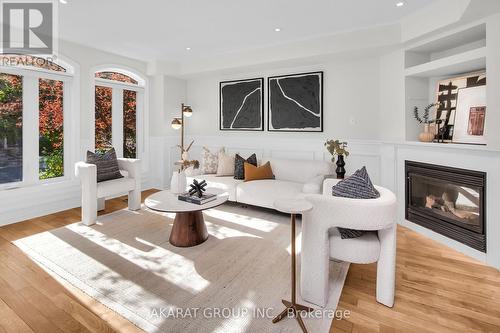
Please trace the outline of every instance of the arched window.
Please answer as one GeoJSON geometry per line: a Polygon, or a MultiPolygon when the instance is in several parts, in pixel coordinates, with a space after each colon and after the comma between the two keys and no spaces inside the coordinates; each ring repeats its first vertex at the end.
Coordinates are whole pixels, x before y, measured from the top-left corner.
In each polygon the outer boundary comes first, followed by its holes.
{"type": "Polygon", "coordinates": [[[29,185],[46,181],[50,179],[59,179],[69,174],[69,162],[67,157],[67,136],[64,129],[68,121],[70,83],[73,79],[73,70],[69,65],[65,65],[42,58],[24,55],[0,55],[0,188],[29,185]]]}
{"type": "Polygon", "coordinates": [[[95,151],[104,150],[112,146],[117,151],[117,155],[129,158],[135,158],[139,157],[142,145],[141,135],[142,129],[142,117],[144,105],[144,80],[136,75],[120,69],[106,69],[95,73],[95,151]]]}

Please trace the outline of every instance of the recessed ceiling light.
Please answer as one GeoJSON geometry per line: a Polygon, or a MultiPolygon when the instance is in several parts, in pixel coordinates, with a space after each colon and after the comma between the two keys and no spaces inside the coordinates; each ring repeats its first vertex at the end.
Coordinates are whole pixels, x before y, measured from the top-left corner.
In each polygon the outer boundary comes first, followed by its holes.
{"type": "Polygon", "coordinates": [[[281,30],[281,28],[275,28],[274,31],[276,32],[280,32],[281,30]]]}
{"type": "Polygon", "coordinates": [[[188,51],[191,50],[191,47],[186,47],[187,52],[188,51]]]}
{"type": "Polygon", "coordinates": [[[405,3],[401,1],[399,2],[397,2],[396,5],[397,7],[401,7],[404,6],[405,3]]]}
{"type": "Polygon", "coordinates": [[[58,1],[62,4],[67,4],[67,0],[60,0],[58,1]]]}

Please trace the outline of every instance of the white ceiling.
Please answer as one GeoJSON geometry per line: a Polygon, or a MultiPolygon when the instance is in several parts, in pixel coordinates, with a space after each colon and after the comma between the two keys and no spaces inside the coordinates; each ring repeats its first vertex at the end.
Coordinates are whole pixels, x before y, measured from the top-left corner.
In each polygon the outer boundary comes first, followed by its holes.
{"type": "Polygon", "coordinates": [[[66,0],[67,4],[60,4],[59,9],[60,24],[59,29],[60,38],[133,58],[144,60],[163,60],[178,61],[252,49],[370,27],[393,23],[436,0],[403,0],[405,5],[399,8],[395,5],[398,0],[201,0],[66,0]],[[273,31],[277,27],[281,28],[281,32],[273,31]],[[186,47],[192,48],[187,52],[186,47]]]}

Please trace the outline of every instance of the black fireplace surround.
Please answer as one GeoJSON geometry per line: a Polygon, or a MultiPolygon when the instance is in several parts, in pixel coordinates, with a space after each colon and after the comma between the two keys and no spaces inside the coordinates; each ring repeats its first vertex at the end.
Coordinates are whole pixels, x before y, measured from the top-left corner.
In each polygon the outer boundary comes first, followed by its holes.
{"type": "Polygon", "coordinates": [[[485,228],[486,210],[486,173],[482,172],[435,165],[411,161],[405,161],[406,189],[406,219],[483,252],[486,252],[486,232],[485,228]]]}

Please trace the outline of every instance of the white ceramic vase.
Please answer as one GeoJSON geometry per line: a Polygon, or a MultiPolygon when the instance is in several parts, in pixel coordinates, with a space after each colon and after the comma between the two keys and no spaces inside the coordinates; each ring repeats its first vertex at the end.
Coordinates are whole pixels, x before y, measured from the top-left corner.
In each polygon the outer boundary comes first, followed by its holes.
{"type": "Polygon", "coordinates": [[[174,171],[172,175],[170,187],[171,192],[175,194],[185,193],[187,185],[186,175],[184,171],[178,172],[179,171],[174,171]]]}

